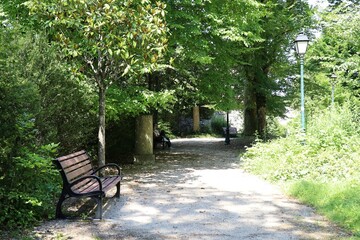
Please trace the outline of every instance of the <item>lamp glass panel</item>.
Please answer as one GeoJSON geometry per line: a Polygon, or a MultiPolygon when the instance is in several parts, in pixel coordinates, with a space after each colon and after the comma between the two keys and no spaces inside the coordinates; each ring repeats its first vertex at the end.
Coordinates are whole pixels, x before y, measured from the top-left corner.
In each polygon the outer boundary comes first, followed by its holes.
{"type": "Polygon", "coordinates": [[[298,54],[305,54],[307,49],[308,42],[306,41],[300,41],[296,42],[296,49],[298,54]]]}

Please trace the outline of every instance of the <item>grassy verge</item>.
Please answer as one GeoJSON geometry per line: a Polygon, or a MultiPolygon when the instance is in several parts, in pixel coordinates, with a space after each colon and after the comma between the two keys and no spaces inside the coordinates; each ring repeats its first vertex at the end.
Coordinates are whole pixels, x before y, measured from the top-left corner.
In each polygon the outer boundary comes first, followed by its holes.
{"type": "MultiPolygon", "coordinates": [[[[350,163],[336,164],[336,168],[329,163],[334,158],[326,159],[320,159],[305,146],[299,145],[295,151],[290,151],[287,147],[290,142],[285,139],[267,143],[259,143],[245,153],[243,157],[245,169],[262,177],[268,180],[283,185],[289,195],[293,196],[303,202],[314,207],[317,211],[325,216],[332,221],[350,231],[354,234],[354,239],[360,239],[360,182],[357,175],[348,175],[345,179],[344,172],[352,172],[350,163]],[[313,154],[313,157],[308,156],[313,154]],[[328,178],[330,174],[331,178],[328,178]]],[[[320,156],[324,157],[328,154],[319,153],[320,156]]]]}
{"type": "Polygon", "coordinates": [[[353,239],[360,239],[360,199],[359,195],[360,189],[360,184],[351,182],[323,183],[316,183],[309,181],[299,181],[290,185],[287,192],[301,201],[311,205],[317,209],[317,211],[339,225],[351,231],[354,235],[353,239]]]}
{"type": "Polygon", "coordinates": [[[289,131],[295,133],[283,138],[276,139],[270,142],[258,142],[241,156],[244,169],[285,187],[288,193],[305,203],[312,206],[329,219],[353,233],[353,239],[360,239],[360,151],[359,147],[360,143],[359,125],[351,112],[345,109],[340,109],[336,112],[321,113],[318,117],[314,116],[311,123],[309,123],[306,138],[302,135],[296,133],[297,125],[289,131]]]}

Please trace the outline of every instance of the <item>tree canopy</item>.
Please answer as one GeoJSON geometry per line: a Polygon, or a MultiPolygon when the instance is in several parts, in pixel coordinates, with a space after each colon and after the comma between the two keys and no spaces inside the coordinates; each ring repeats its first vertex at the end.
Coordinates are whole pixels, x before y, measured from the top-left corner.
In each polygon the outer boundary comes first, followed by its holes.
{"type": "Polygon", "coordinates": [[[167,28],[163,18],[165,14],[164,9],[165,5],[159,1],[154,4],[147,0],[137,1],[120,1],[116,0],[100,1],[85,1],[81,0],[67,1],[51,1],[31,0],[24,3],[29,9],[31,14],[40,26],[44,27],[51,41],[59,45],[60,49],[67,58],[73,59],[77,67],[75,71],[85,75],[97,85],[99,96],[99,130],[98,134],[99,144],[99,165],[105,164],[105,114],[106,92],[109,86],[115,81],[127,81],[129,73],[145,74],[154,70],[158,61],[162,57],[167,41],[166,34],[167,28]]]}
{"type": "Polygon", "coordinates": [[[220,109],[226,109],[235,104],[236,100],[233,87],[237,86],[236,80],[237,76],[236,72],[236,68],[241,62],[240,54],[244,52],[252,51],[251,45],[255,42],[262,41],[259,36],[262,29],[258,22],[263,13],[261,5],[255,1],[249,0],[237,0],[235,1],[167,1],[167,20],[170,31],[169,48],[168,55],[172,60],[175,71],[173,74],[173,80],[177,81],[179,86],[182,86],[178,92],[180,100],[184,99],[191,99],[192,105],[204,103],[215,104],[220,109]],[[183,92],[184,86],[187,91],[183,92]]]}

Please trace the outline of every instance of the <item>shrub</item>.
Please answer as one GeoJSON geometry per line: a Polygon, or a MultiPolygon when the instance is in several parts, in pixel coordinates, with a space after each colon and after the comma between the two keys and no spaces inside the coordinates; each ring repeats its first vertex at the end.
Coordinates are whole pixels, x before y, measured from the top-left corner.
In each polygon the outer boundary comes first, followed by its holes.
{"type": "Polygon", "coordinates": [[[303,136],[295,129],[290,130],[291,134],[285,138],[280,138],[267,143],[258,142],[254,147],[250,148],[242,158],[244,162],[244,168],[261,175],[272,181],[285,181],[301,179],[316,179],[320,181],[325,181],[335,179],[342,179],[356,175],[360,167],[357,160],[360,156],[360,152],[357,147],[360,142],[358,135],[359,130],[357,125],[354,121],[354,116],[350,110],[346,108],[323,112],[317,116],[314,116],[307,129],[305,144],[303,144],[303,136]]]}
{"type": "Polygon", "coordinates": [[[39,92],[36,84],[24,78],[26,69],[25,65],[11,65],[20,62],[15,59],[15,56],[9,54],[8,58],[0,63],[3,73],[0,77],[0,108],[3,112],[0,116],[0,202],[0,230],[19,229],[30,226],[35,222],[43,218],[51,217],[54,212],[54,196],[59,190],[58,173],[54,171],[51,160],[57,150],[57,145],[53,144],[46,145],[40,142],[44,139],[39,138],[39,130],[36,126],[36,117],[41,108],[39,92]]]}
{"type": "Polygon", "coordinates": [[[30,226],[37,221],[48,218],[53,216],[56,197],[60,189],[59,182],[59,175],[52,165],[52,161],[58,145],[52,144],[41,146],[37,146],[34,142],[34,127],[32,122],[16,127],[19,131],[17,141],[13,146],[7,144],[7,148],[1,148],[0,161],[0,208],[2,213],[0,216],[0,223],[3,229],[18,229],[30,226]]]}
{"type": "Polygon", "coordinates": [[[213,116],[211,120],[211,128],[213,133],[219,134],[223,134],[223,127],[226,127],[227,125],[227,123],[225,119],[221,116],[213,116]]]}

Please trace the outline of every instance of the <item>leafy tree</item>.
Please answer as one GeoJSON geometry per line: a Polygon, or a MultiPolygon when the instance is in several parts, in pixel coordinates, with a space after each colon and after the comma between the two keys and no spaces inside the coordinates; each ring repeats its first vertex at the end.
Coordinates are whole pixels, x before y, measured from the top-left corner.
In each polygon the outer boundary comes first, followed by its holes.
{"type": "Polygon", "coordinates": [[[287,81],[281,80],[287,78],[291,73],[289,54],[293,46],[293,41],[296,35],[303,28],[311,26],[311,20],[312,12],[308,4],[302,1],[295,1],[291,0],[287,1],[269,0],[271,1],[259,1],[264,8],[265,13],[260,22],[262,30],[261,37],[264,40],[250,46],[257,50],[243,54],[243,59],[248,63],[243,66],[245,83],[244,98],[244,133],[247,135],[252,135],[257,131],[262,137],[265,133],[266,127],[266,119],[267,115],[281,115],[285,109],[285,102],[279,93],[283,91],[287,84],[287,81]]]}
{"type": "Polygon", "coordinates": [[[335,86],[335,99],[337,103],[342,104],[347,101],[356,102],[359,100],[360,88],[359,82],[360,62],[359,52],[360,46],[360,28],[358,23],[360,19],[359,12],[359,6],[350,2],[345,2],[335,6],[330,6],[322,15],[322,32],[320,36],[314,43],[307,54],[308,61],[306,66],[310,73],[313,80],[311,88],[307,90],[312,97],[314,103],[313,104],[316,108],[329,106],[330,94],[330,80],[329,75],[333,73],[337,75],[335,86]],[[319,94],[320,91],[324,94],[319,94]]]}
{"type": "Polygon", "coordinates": [[[59,46],[64,54],[70,59],[77,62],[78,72],[88,77],[97,86],[99,97],[99,130],[98,134],[99,146],[99,165],[103,165],[105,161],[105,112],[106,92],[115,80],[132,83],[125,78],[132,73],[144,74],[154,70],[165,49],[167,40],[165,35],[167,29],[163,19],[165,14],[164,10],[165,6],[161,1],[153,4],[148,0],[134,1],[128,0],[124,1],[114,0],[100,1],[102,0],[90,1],[77,0],[71,1],[64,1],[50,0],[45,2],[40,0],[30,0],[25,2],[35,20],[47,30],[51,40],[59,46]]]}
{"type": "Polygon", "coordinates": [[[186,0],[184,1],[167,1],[167,20],[170,31],[168,56],[172,61],[173,69],[169,69],[163,77],[167,77],[169,81],[161,81],[162,87],[174,89],[178,100],[177,109],[181,110],[188,107],[201,104],[214,105],[218,109],[225,109],[237,108],[237,92],[241,87],[237,84],[238,73],[235,68],[241,61],[240,54],[251,50],[250,45],[259,40],[260,27],[258,21],[262,13],[260,6],[256,1],[237,0],[233,1],[196,1],[186,0]]]}
{"type": "Polygon", "coordinates": [[[94,109],[94,90],[93,86],[80,79],[85,76],[72,74],[74,68],[59,57],[42,33],[36,33],[28,29],[26,30],[15,21],[1,11],[0,16],[0,67],[1,71],[0,82],[0,129],[1,133],[0,140],[0,208],[2,213],[0,220],[2,226],[0,230],[28,226],[38,220],[45,218],[52,217],[54,212],[53,206],[60,188],[58,172],[54,170],[51,160],[58,154],[77,149],[89,143],[96,128],[96,113],[94,109]]]}

